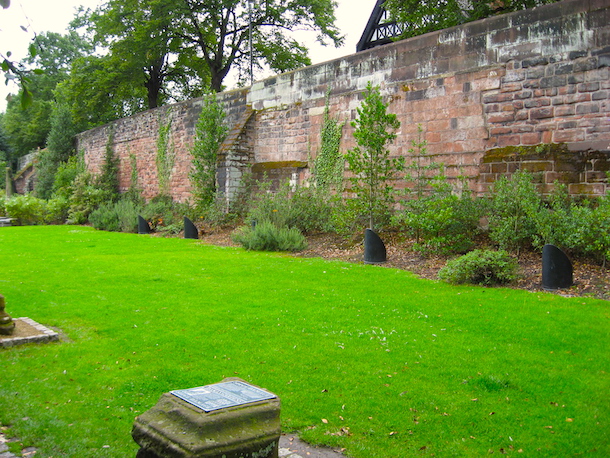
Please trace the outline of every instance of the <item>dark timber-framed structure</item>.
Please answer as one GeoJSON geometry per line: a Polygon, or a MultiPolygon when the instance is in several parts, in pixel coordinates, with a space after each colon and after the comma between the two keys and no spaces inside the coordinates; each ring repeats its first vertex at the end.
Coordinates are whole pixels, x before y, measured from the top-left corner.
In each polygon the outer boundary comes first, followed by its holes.
{"type": "Polygon", "coordinates": [[[391,43],[393,39],[399,37],[403,30],[401,26],[394,21],[389,20],[389,16],[383,5],[386,0],[377,0],[376,4],[373,10],[362,35],[357,45],[357,52],[362,51],[386,44],[391,43]]]}

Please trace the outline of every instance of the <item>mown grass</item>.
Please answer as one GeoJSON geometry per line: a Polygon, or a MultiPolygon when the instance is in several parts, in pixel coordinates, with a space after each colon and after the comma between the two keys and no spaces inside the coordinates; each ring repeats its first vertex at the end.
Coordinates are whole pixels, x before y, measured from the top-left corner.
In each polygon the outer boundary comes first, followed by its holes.
{"type": "Polygon", "coordinates": [[[54,226],[0,228],[0,293],[7,298],[7,311],[14,317],[27,316],[43,324],[61,329],[70,341],[0,349],[0,424],[12,426],[9,433],[38,448],[38,457],[133,457],[138,447],[129,436],[134,417],[152,407],[163,392],[218,382],[225,377],[237,376],[275,392],[282,400],[282,430],[299,432],[308,441],[343,447],[353,457],[473,456],[502,451],[525,456],[610,455],[610,302],[512,290],[454,286],[419,279],[407,272],[385,268],[207,246],[196,241],[102,232],[82,227],[54,226]]]}

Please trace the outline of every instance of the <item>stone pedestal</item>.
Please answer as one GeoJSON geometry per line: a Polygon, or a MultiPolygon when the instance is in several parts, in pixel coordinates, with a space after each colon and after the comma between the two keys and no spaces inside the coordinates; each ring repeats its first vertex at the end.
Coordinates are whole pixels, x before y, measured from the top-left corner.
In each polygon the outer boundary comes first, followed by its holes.
{"type": "Polygon", "coordinates": [[[12,335],[15,328],[15,324],[10,316],[5,311],[5,300],[4,296],[0,295],[0,335],[12,335]]]}
{"type": "MultiPolygon", "coordinates": [[[[273,393],[264,392],[273,398],[210,410],[203,403],[203,408],[181,398],[181,392],[173,392],[163,394],[155,406],[135,419],[132,431],[132,437],[141,447],[137,458],[189,458],[193,457],[256,458],[278,458],[278,444],[281,432],[280,423],[280,400],[273,393]]],[[[206,393],[206,388],[221,386],[227,382],[235,382],[254,389],[264,391],[236,378],[228,378],[220,384],[186,390],[182,392],[206,393]]],[[[221,401],[213,401],[207,404],[225,405],[221,401]]],[[[234,399],[239,400],[239,393],[234,399]]],[[[229,392],[228,399],[233,398],[229,392]]]]}

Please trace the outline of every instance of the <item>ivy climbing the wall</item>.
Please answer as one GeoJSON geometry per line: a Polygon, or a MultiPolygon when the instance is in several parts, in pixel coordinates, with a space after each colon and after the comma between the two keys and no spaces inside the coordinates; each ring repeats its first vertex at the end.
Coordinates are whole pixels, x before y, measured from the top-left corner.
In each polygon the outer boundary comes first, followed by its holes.
{"type": "Polygon", "coordinates": [[[143,204],[142,191],[139,185],[138,178],[137,158],[135,154],[131,153],[129,154],[130,170],[130,186],[125,194],[125,198],[137,204],[143,204]]]}
{"type": "Polygon", "coordinates": [[[343,157],[340,152],[340,142],[342,134],[343,123],[338,120],[331,117],[329,111],[330,88],[326,94],[326,99],[323,124],[321,131],[321,140],[319,152],[313,163],[313,171],[314,181],[317,187],[326,190],[333,188],[337,189],[340,188],[343,180],[344,166],[345,162],[343,157]]]}
{"type": "Polygon", "coordinates": [[[173,142],[171,136],[171,125],[172,127],[171,111],[167,111],[167,122],[164,124],[160,118],[159,123],[159,129],[157,141],[157,150],[156,163],[158,179],[159,191],[159,195],[169,195],[169,186],[174,165],[175,159],[175,151],[173,142]]]}

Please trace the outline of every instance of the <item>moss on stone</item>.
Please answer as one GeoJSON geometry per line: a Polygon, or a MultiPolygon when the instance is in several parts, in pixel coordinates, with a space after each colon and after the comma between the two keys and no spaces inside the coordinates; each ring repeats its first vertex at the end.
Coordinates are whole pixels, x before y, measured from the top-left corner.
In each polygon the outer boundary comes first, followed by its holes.
{"type": "Polygon", "coordinates": [[[305,161],[277,161],[273,162],[260,162],[252,165],[252,172],[263,172],[269,170],[273,170],[287,168],[304,168],[308,166],[308,163],[305,161]]]}
{"type": "Polygon", "coordinates": [[[501,162],[501,161],[510,162],[518,160],[551,159],[557,160],[562,157],[574,157],[575,153],[570,151],[565,143],[557,143],[555,144],[545,144],[521,146],[514,146],[512,145],[488,150],[485,154],[483,159],[483,163],[501,162]]]}

